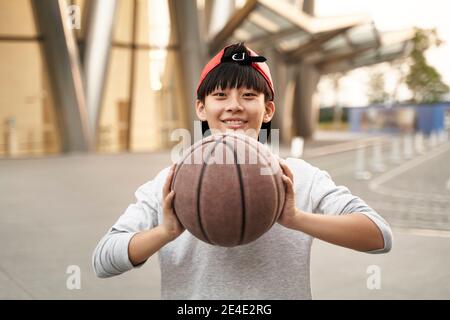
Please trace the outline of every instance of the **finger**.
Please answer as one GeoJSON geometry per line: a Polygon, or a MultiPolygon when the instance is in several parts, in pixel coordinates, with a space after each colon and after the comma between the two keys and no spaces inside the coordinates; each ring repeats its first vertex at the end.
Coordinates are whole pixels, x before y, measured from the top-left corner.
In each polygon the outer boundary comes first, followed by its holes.
{"type": "Polygon", "coordinates": [[[284,181],[283,179],[285,186],[285,191],[287,195],[292,195],[294,194],[294,190],[292,181],[288,178],[284,178],[284,181]]]}
{"type": "Polygon", "coordinates": [[[176,193],[172,190],[167,196],[164,201],[164,203],[163,208],[167,210],[172,210],[173,208],[173,201],[175,194],[176,193]]]}
{"type": "Polygon", "coordinates": [[[164,185],[163,188],[163,198],[166,198],[170,191],[170,187],[172,182],[173,175],[175,170],[175,165],[176,164],[172,165],[170,169],[164,185]]]}
{"type": "Polygon", "coordinates": [[[284,182],[292,184],[292,180],[287,175],[283,175],[282,178],[284,182]]]}
{"type": "Polygon", "coordinates": [[[278,157],[279,165],[283,172],[284,174],[285,168],[284,170],[285,166],[285,162],[282,158],[278,157]]]}
{"type": "Polygon", "coordinates": [[[293,182],[292,181],[288,176],[284,175],[283,174],[282,179],[285,183],[287,186],[291,187],[293,186],[293,182]]]}
{"type": "Polygon", "coordinates": [[[282,168],[284,173],[293,181],[294,179],[293,174],[286,162],[282,161],[284,162],[280,162],[280,164],[282,168]]]}

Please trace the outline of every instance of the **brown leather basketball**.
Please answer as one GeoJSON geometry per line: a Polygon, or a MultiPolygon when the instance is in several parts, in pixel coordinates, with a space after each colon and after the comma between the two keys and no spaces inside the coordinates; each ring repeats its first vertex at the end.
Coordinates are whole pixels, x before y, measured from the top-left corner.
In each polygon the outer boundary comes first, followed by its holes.
{"type": "Polygon", "coordinates": [[[220,135],[212,135],[191,146],[184,154],[177,166],[172,183],[172,189],[175,190],[174,210],[182,225],[197,238],[210,244],[229,247],[246,244],[257,239],[271,228],[281,214],[285,198],[285,189],[281,178],[282,172],[278,160],[267,148],[253,138],[240,134],[225,133],[220,135]]]}

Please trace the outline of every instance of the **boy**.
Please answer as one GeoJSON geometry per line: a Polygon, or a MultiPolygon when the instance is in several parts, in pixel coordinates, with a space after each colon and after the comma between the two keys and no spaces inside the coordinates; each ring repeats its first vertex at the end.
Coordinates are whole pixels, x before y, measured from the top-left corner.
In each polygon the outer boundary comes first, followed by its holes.
{"type": "MultiPolygon", "coordinates": [[[[318,238],[334,244],[365,252],[376,253],[388,252],[391,248],[392,238],[390,227],[375,211],[344,187],[335,185],[328,174],[299,159],[280,160],[286,192],[285,205],[277,224],[258,239],[246,245],[229,248],[209,245],[197,239],[184,229],[173,212],[172,202],[175,195],[170,186],[175,166],[164,169],[151,181],[140,187],[136,192],[137,202],[131,205],[99,243],[93,254],[93,267],[98,277],[107,277],[117,275],[141,265],[154,253],[159,252],[162,294],[162,299],[311,299],[309,271],[310,251],[313,238],[318,238]]],[[[196,112],[203,125],[203,130],[258,132],[262,129],[270,129],[270,122],[275,112],[273,83],[265,59],[241,44],[236,44],[225,48],[208,63],[202,73],[197,92],[196,112]]]]}

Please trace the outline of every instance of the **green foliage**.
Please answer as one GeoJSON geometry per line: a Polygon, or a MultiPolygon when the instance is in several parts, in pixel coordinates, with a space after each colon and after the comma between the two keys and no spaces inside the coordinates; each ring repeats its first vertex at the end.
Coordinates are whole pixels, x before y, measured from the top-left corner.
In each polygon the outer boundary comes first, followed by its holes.
{"type": "Polygon", "coordinates": [[[382,72],[378,71],[375,71],[371,72],[370,77],[367,96],[368,94],[369,103],[372,104],[382,103],[386,101],[389,97],[389,95],[385,90],[385,86],[384,75],[382,72]]]}
{"type": "Polygon", "coordinates": [[[413,40],[413,49],[410,56],[410,68],[409,73],[406,78],[406,84],[413,94],[413,100],[417,103],[432,103],[441,101],[443,95],[449,91],[449,87],[442,81],[441,76],[438,71],[427,63],[424,53],[432,46],[439,46],[442,42],[438,37],[435,29],[431,30],[425,30],[417,28],[413,40]]]}
{"type": "MultiPolygon", "coordinates": [[[[334,110],[334,108],[332,107],[323,107],[319,109],[319,122],[333,122],[334,110]]],[[[343,108],[342,111],[342,122],[347,122],[348,120],[348,108],[343,108]]]]}

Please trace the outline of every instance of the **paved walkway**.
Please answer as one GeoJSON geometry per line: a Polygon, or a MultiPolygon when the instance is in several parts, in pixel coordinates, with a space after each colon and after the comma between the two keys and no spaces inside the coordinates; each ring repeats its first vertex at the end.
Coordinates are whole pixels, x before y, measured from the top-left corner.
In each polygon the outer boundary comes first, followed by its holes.
{"type": "MultiPolygon", "coordinates": [[[[448,142],[429,150],[425,154],[419,155],[394,165],[389,162],[390,147],[387,143],[383,149],[383,159],[385,171],[378,173],[371,172],[373,179],[366,181],[357,180],[354,178],[356,157],[356,151],[343,152],[332,156],[308,159],[312,164],[328,171],[336,183],[347,186],[355,194],[362,197],[366,202],[383,214],[393,226],[413,228],[446,230],[450,231],[450,189],[447,185],[450,178],[450,143],[448,142]]],[[[370,170],[370,164],[372,160],[372,154],[369,147],[365,156],[366,169],[370,170]]]]}
{"type": "MultiPolygon", "coordinates": [[[[170,155],[166,152],[151,154],[81,155],[76,154],[38,159],[0,161],[0,299],[158,299],[160,295],[160,277],[157,258],[152,258],[140,269],[109,279],[97,279],[91,270],[90,261],[92,251],[100,238],[134,199],[134,192],[138,186],[150,179],[170,162],[170,155]],[[65,272],[70,265],[79,266],[81,271],[81,290],[68,290],[66,284],[69,275],[65,272]]],[[[405,225],[400,218],[396,223],[394,249],[389,255],[368,255],[330,245],[320,241],[314,241],[311,268],[313,292],[316,299],[376,299],[383,298],[432,299],[450,299],[450,240],[449,233],[414,229],[406,223],[407,229],[400,229],[405,225]],[[381,289],[369,290],[366,285],[369,266],[378,266],[381,273],[381,289]]],[[[355,194],[376,194],[368,188],[368,182],[356,182],[352,179],[354,152],[348,152],[311,159],[311,161],[329,171],[338,183],[348,183],[355,194]]],[[[423,188],[421,183],[414,184],[414,192],[434,193],[437,179],[444,182],[444,165],[449,163],[446,157],[431,159],[416,167],[415,171],[430,187],[423,188]]],[[[385,185],[397,188],[410,185],[416,176],[406,172],[385,185]]],[[[376,197],[367,201],[378,201],[376,197]]]]}

